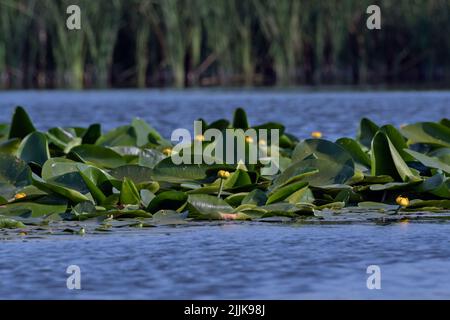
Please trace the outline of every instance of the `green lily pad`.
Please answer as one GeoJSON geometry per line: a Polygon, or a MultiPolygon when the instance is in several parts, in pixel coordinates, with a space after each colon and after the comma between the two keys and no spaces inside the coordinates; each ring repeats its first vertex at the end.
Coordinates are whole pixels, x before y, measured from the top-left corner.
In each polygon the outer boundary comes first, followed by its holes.
{"type": "Polygon", "coordinates": [[[4,154],[0,153],[0,196],[1,196],[7,199],[13,197],[19,189],[31,184],[31,171],[29,167],[24,161],[13,156],[8,154],[4,154]]]}
{"type": "Polygon", "coordinates": [[[428,156],[424,154],[411,150],[405,149],[405,151],[424,165],[428,167],[433,168],[439,169],[449,174],[450,174],[450,165],[447,164],[441,161],[437,158],[428,156]]]}
{"type": "Polygon", "coordinates": [[[23,139],[29,134],[36,130],[33,124],[26,111],[22,107],[18,106],[16,108],[12,118],[9,134],[8,139],[17,138],[23,139]]]}
{"type": "Polygon", "coordinates": [[[360,123],[359,132],[358,130],[357,140],[364,146],[369,149],[371,148],[372,141],[376,133],[378,132],[379,128],[376,124],[369,119],[367,118],[363,118],[360,123]]]}
{"type": "Polygon", "coordinates": [[[17,151],[18,157],[28,163],[35,163],[39,165],[39,166],[43,166],[46,161],[50,158],[50,153],[47,138],[45,134],[38,132],[31,133],[23,139],[17,151]]]}
{"type": "Polygon", "coordinates": [[[444,147],[450,147],[450,128],[438,123],[430,122],[421,122],[414,124],[408,125],[402,128],[402,132],[408,139],[409,144],[421,143],[434,145],[444,147]]]}
{"type": "Polygon", "coordinates": [[[188,198],[187,194],[183,192],[179,191],[172,191],[168,191],[162,192],[157,195],[153,199],[149,204],[147,208],[148,211],[153,213],[163,209],[166,210],[176,210],[183,206],[186,202],[188,198]]]}
{"type": "Polygon", "coordinates": [[[109,148],[103,147],[96,145],[82,145],[74,147],[70,151],[74,153],[81,159],[86,163],[103,168],[114,168],[122,166],[126,164],[126,161],[116,152],[109,148]]]}
{"type": "Polygon", "coordinates": [[[201,194],[197,194],[195,195],[189,195],[187,202],[187,208],[189,212],[188,217],[201,220],[223,220],[221,213],[232,213],[233,209],[227,202],[219,198],[213,196],[201,194]]]}
{"type": "Polygon", "coordinates": [[[376,176],[379,175],[389,175],[398,181],[401,180],[405,182],[408,181],[415,181],[420,179],[416,176],[415,176],[398,152],[386,134],[380,131],[374,136],[372,143],[372,151],[371,155],[372,167],[372,175],[376,176]]]}

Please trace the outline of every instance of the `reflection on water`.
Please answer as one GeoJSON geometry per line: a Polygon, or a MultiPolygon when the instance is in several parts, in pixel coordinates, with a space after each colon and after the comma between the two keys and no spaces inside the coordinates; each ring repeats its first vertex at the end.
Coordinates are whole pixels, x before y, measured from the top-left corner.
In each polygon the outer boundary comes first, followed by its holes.
{"type": "MultiPolygon", "coordinates": [[[[41,240],[5,241],[0,242],[0,298],[55,298],[176,299],[220,299],[375,298],[450,298],[450,268],[448,238],[450,223],[427,223],[380,225],[371,224],[319,225],[294,226],[275,224],[235,224],[152,228],[133,233],[114,233],[110,235],[53,237],[41,240]],[[69,291],[66,287],[66,267],[72,264],[80,265],[82,273],[82,291],[69,291]],[[366,267],[373,264],[381,266],[382,290],[367,290],[366,267]]],[[[288,131],[303,138],[315,130],[323,131],[327,139],[355,135],[360,117],[366,116],[379,123],[401,124],[407,122],[434,120],[450,116],[450,92],[404,93],[310,93],[267,91],[228,92],[220,91],[105,91],[101,92],[0,92],[0,122],[7,122],[15,105],[20,104],[26,107],[39,128],[44,129],[54,126],[84,126],[98,121],[107,129],[127,123],[135,116],[142,117],[167,136],[177,127],[191,128],[194,120],[201,116],[208,120],[230,116],[234,107],[241,106],[247,108],[252,123],[279,121],[286,124],[288,131]]]]}

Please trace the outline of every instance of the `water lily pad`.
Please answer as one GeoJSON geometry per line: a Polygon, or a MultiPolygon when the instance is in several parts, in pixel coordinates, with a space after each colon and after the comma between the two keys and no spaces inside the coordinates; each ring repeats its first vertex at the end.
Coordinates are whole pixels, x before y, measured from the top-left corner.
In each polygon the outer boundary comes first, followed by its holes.
{"type": "Polygon", "coordinates": [[[9,198],[13,197],[18,190],[26,186],[31,184],[31,171],[29,167],[24,161],[13,156],[8,154],[4,154],[0,153],[0,196],[8,199],[9,198]]]}
{"type": "Polygon", "coordinates": [[[17,107],[16,108],[12,118],[9,134],[8,139],[17,138],[23,139],[29,134],[36,130],[30,118],[27,113],[21,106],[17,107]]]}
{"type": "Polygon", "coordinates": [[[116,152],[111,149],[95,145],[82,145],[74,147],[70,151],[74,153],[81,159],[86,163],[103,168],[114,168],[122,166],[126,164],[126,161],[116,152]]]}
{"type": "Polygon", "coordinates": [[[434,145],[444,147],[450,147],[450,128],[438,123],[430,122],[421,122],[414,124],[408,125],[402,128],[402,132],[408,139],[408,144],[422,143],[434,145]]]}
{"type": "Polygon", "coordinates": [[[371,148],[372,141],[376,133],[378,132],[379,128],[376,124],[369,119],[367,118],[363,118],[360,123],[359,132],[358,130],[357,140],[364,146],[369,149],[371,148]]]}
{"type": "Polygon", "coordinates": [[[201,220],[223,220],[221,213],[233,213],[233,208],[225,201],[219,198],[213,196],[207,195],[199,194],[197,195],[189,195],[187,203],[187,208],[189,212],[188,217],[201,220]]]}
{"type": "Polygon", "coordinates": [[[148,211],[153,213],[163,209],[168,210],[176,210],[183,206],[187,202],[188,196],[184,192],[178,191],[172,191],[168,191],[162,192],[157,195],[153,199],[150,203],[147,208],[148,211]]]}
{"type": "Polygon", "coordinates": [[[50,157],[50,153],[47,138],[45,134],[38,132],[31,133],[23,139],[17,151],[18,157],[28,163],[33,163],[37,164],[41,167],[50,157]]]}
{"type": "Polygon", "coordinates": [[[450,165],[447,164],[441,161],[437,158],[428,156],[424,154],[411,150],[405,149],[405,153],[406,152],[412,156],[424,165],[428,167],[439,169],[449,174],[450,174],[450,165]]]}
{"type": "Polygon", "coordinates": [[[382,132],[378,132],[373,139],[372,146],[371,161],[372,175],[388,175],[399,181],[414,181],[419,179],[411,170],[400,155],[386,134],[382,132]]]}
{"type": "Polygon", "coordinates": [[[124,205],[136,205],[140,204],[140,200],[141,201],[139,192],[132,180],[126,177],[124,177],[120,193],[120,203],[124,205]]]}
{"type": "Polygon", "coordinates": [[[343,148],[349,153],[355,162],[364,166],[367,168],[370,168],[371,164],[370,156],[364,151],[363,150],[360,145],[357,141],[350,138],[341,138],[336,141],[336,144],[340,145],[343,148]]]}

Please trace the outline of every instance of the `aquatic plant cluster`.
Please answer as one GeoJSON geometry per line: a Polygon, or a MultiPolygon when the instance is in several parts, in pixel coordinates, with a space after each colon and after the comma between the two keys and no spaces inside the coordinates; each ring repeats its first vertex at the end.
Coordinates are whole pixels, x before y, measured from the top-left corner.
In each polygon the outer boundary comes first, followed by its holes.
{"type": "Polygon", "coordinates": [[[36,0],[1,0],[0,8],[0,87],[11,88],[49,88],[132,87],[239,85],[259,85],[332,84],[359,83],[363,84],[436,82],[448,85],[450,41],[446,31],[450,26],[449,12],[450,2],[445,0],[407,0],[387,1],[357,0],[335,1],[287,0],[233,0],[219,1],[197,0],[115,0],[111,1],[69,0],[48,1],[36,0]],[[367,7],[378,3],[382,13],[382,29],[374,31],[366,27],[367,7]],[[81,12],[81,30],[68,30],[66,26],[66,9],[72,5],[79,5],[81,12]]]}
{"type": "MultiPolygon", "coordinates": [[[[40,218],[49,221],[83,221],[94,218],[103,221],[116,221],[128,218],[155,222],[161,219],[191,220],[257,220],[280,216],[289,219],[314,216],[325,210],[338,214],[342,208],[371,209],[393,214],[419,211],[438,212],[450,209],[450,122],[447,118],[437,122],[423,122],[405,125],[398,129],[391,125],[379,126],[368,119],[362,118],[357,139],[343,138],[332,141],[324,140],[320,132],[313,133],[311,138],[300,140],[286,132],[282,124],[272,122],[251,127],[244,109],[236,109],[233,120],[220,119],[209,124],[202,120],[204,129],[253,128],[278,129],[281,135],[276,147],[279,154],[279,169],[277,175],[261,176],[261,165],[242,162],[231,164],[174,164],[171,159],[173,145],[142,119],[134,119],[130,125],[124,125],[103,134],[100,124],[93,124],[86,128],[75,127],[67,128],[56,127],[44,132],[38,132],[23,107],[16,107],[11,123],[0,125],[0,228],[20,227],[26,219],[40,218]]],[[[245,139],[247,144],[260,143],[253,139],[245,139]]],[[[204,149],[212,142],[202,141],[204,149]]]]}

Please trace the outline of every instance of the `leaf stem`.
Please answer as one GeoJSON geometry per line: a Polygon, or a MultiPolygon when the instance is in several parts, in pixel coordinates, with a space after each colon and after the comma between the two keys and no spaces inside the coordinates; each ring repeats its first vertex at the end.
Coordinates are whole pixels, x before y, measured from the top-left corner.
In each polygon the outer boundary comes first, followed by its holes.
{"type": "Polygon", "coordinates": [[[220,198],[221,196],[222,191],[223,189],[224,183],[224,179],[221,178],[220,181],[220,185],[218,194],[217,198],[220,198]]]}

